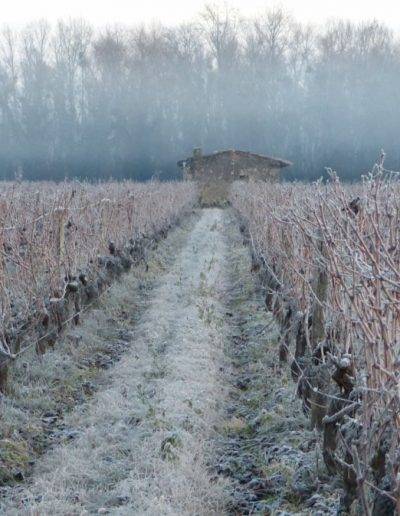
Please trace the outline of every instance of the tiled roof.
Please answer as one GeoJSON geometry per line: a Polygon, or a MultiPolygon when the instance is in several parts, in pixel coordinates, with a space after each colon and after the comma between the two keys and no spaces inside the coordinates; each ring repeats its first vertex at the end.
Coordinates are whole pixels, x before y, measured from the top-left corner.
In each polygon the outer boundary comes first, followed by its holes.
{"type": "MultiPolygon", "coordinates": [[[[225,150],[223,151],[219,151],[212,154],[204,155],[203,154],[202,159],[206,161],[210,159],[213,159],[217,156],[233,153],[234,157],[241,158],[246,158],[260,160],[264,160],[268,161],[270,165],[281,168],[292,165],[292,162],[278,158],[267,156],[249,152],[236,150],[225,150]]],[[[184,160],[179,161],[178,164],[179,167],[183,168],[183,166],[190,166],[193,161],[193,156],[184,160]]]]}

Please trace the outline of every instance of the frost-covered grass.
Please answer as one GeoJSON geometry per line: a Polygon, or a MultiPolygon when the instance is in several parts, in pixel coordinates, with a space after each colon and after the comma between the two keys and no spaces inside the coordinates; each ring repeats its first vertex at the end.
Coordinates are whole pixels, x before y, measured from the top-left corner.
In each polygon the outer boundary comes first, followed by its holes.
{"type": "MultiPolygon", "coordinates": [[[[175,241],[176,260],[142,307],[142,316],[132,327],[129,350],[104,377],[104,387],[89,401],[70,413],[65,420],[67,427],[74,429],[76,436],[72,441],[60,442],[37,463],[31,482],[8,498],[2,509],[8,514],[34,513],[45,514],[81,514],[83,510],[92,513],[105,509],[121,514],[222,514],[225,503],[225,481],[215,478],[210,467],[212,460],[212,440],[220,419],[225,396],[224,378],[220,371],[224,364],[225,329],[222,323],[224,289],[226,285],[225,268],[226,242],[221,236],[224,214],[219,210],[206,210],[181,249],[175,241]],[[207,312],[207,318],[198,306],[199,296],[207,312]]],[[[129,313],[133,304],[130,294],[132,285],[125,281],[123,303],[116,303],[129,313]]],[[[143,302],[135,298],[135,304],[143,302]]]]}
{"type": "Polygon", "coordinates": [[[51,445],[64,438],[63,431],[67,437],[70,424],[63,421],[63,415],[77,405],[88,401],[96,390],[109,381],[109,375],[104,372],[130,347],[132,328],[144,309],[152,288],[171,261],[172,251],[179,247],[186,234],[186,229],[173,230],[169,239],[161,242],[147,257],[147,271],[144,263],[134,268],[112,287],[82,319],[81,324],[70,329],[57,342],[54,348],[39,358],[33,348],[10,369],[10,395],[1,397],[0,442],[0,484],[12,484],[28,474],[37,458],[51,445]]]}

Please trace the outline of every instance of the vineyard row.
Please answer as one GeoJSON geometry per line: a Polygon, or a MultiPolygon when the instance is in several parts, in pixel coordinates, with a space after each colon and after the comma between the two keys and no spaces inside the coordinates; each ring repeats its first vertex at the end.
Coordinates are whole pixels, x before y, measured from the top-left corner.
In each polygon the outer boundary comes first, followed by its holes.
{"type": "Polygon", "coordinates": [[[341,476],[346,490],[341,504],[347,509],[357,502],[364,514],[392,514],[395,509],[400,510],[400,398],[399,394],[400,352],[400,185],[397,179],[386,174],[381,162],[364,181],[356,185],[343,185],[333,172],[329,184],[317,183],[312,185],[292,184],[261,185],[251,184],[235,186],[231,194],[231,202],[243,221],[242,228],[252,245],[254,264],[253,269],[260,270],[266,289],[266,304],[279,320],[282,329],[279,354],[281,362],[290,360],[293,380],[297,383],[297,392],[302,399],[305,412],[310,415],[312,426],[320,430],[324,460],[329,474],[341,476]]]}
{"type": "Polygon", "coordinates": [[[145,258],[146,249],[165,234],[183,213],[193,205],[196,199],[196,188],[190,183],[165,183],[153,182],[142,184],[127,181],[91,184],[77,182],[53,183],[3,183],[0,195],[0,379],[0,390],[7,390],[8,364],[30,347],[35,346],[38,353],[44,353],[48,346],[53,346],[59,334],[69,322],[78,323],[81,312],[96,300],[122,272],[145,258]]]}

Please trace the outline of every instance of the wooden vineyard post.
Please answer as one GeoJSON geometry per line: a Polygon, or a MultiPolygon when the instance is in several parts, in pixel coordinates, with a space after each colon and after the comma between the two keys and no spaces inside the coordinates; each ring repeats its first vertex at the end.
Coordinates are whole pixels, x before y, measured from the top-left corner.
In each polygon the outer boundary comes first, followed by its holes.
{"type": "Polygon", "coordinates": [[[325,382],[325,371],[322,363],[324,360],[323,351],[324,347],[323,342],[325,339],[325,305],[327,300],[328,288],[328,276],[324,259],[326,255],[325,250],[325,246],[321,235],[319,235],[320,240],[318,244],[321,260],[318,264],[317,269],[317,273],[314,290],[315,297],[312,309],[312,323],[310,337],[311,354],[314,354],[320,344],[320,351],[317,355],[321,362],[317,367],[315,382],[314,386],[317,390],[311,394],[311,421],[312,427],[316,427],[322,429],[323,425],[322,421],[327,412],[327,399],[324,393],[326,387],[325,382]]]}
{"type": "Polygon", "coordinates": [[[104,246],[106,246],[108,223],[108,219],[110,210],[109,208],[111,203],[110,199],[105,198],[101,200],[101,206],[100,231],[100,235],[101,241],[104,246]]]}
{"type": "MultiPolygon", "coordinates": [[[[310,338],[311,342],[311,351],[315,350],[319,343],[323,341],[325,337],[325,320],[324,305],[327,299],[328,285],[328,277],[325,264],[321,261],[318,265],[317,273],[314,291],[315,297],[312,312],[312,325],[310,338]]],[[[321,238],[319,245],[318,245],[322,259],[325,255],[325,250],[324,243],[321,238]]]]}
{"type": "MultiPolygon", "coordinates": [[[[0,392],[4,394],[7,388],[8,372],[8,360],[0,355],[0,392]]],[[[0,248],[3,249],[4,247],[4,234],[3,229],[5,224],[5,220],[6,206],[2,203],[0,206],[0,248]]],[[[2,256],[0,259],[0,288],[2,293],[6,292],[5,291],[4,284],[6,276],[6,265],[5,258],[2,256]]]]}
{"type": "Polygon", "coordinates": [[[132,238],[133,234],[134,216],[135,197],[133,193],[130,193],[128,197],[129,201],[128,200],[127,212],[129,228],[129,233],[132,238]]]}
{"type": "Polygon", "coordinates": [[[59,266],[63,263],[65,256],[65,209],[59,208],[55,210],[56,216],[56,223],[58,227],[57,230],[57,250],[59,261],[59,266]]]}

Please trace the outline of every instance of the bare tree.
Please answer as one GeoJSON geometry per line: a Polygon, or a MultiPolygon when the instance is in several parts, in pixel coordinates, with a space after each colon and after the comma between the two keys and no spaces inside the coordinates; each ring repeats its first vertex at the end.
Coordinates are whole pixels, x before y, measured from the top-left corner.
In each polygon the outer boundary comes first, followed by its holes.
{"type": "Polygon", "coordinates": [[[375,21],[359,24],[339,20],[322,27],[311,27],[299,24],[280,8],[269,9],[245,21],[238,12],[226,6],[207,5],[194,23],[168,28],[158,24],[148,27],[116,27],[95,31],[83,21],[60,22],[53,30],[44,22],[36,23],[19,32],[3,30],[0,40],[0,168],[3,177],[13,177],[16,170],[23,171],[28,178],[79,176],[149,177],[162,169],[166,178],[176,174],[176,161],[199,145],[210,151],[221,148],[245,148],[286,157],[296,163],[290,173],[299,178],[318,178],[328,166],[339,168],[350,178],[358,177],[374,158],[377,148],[385,147],[392,162],[392,168],[400,168],[400,151],[396,136],[400,129],[400,55],[398,38],[386,26],[375,21]]]}

